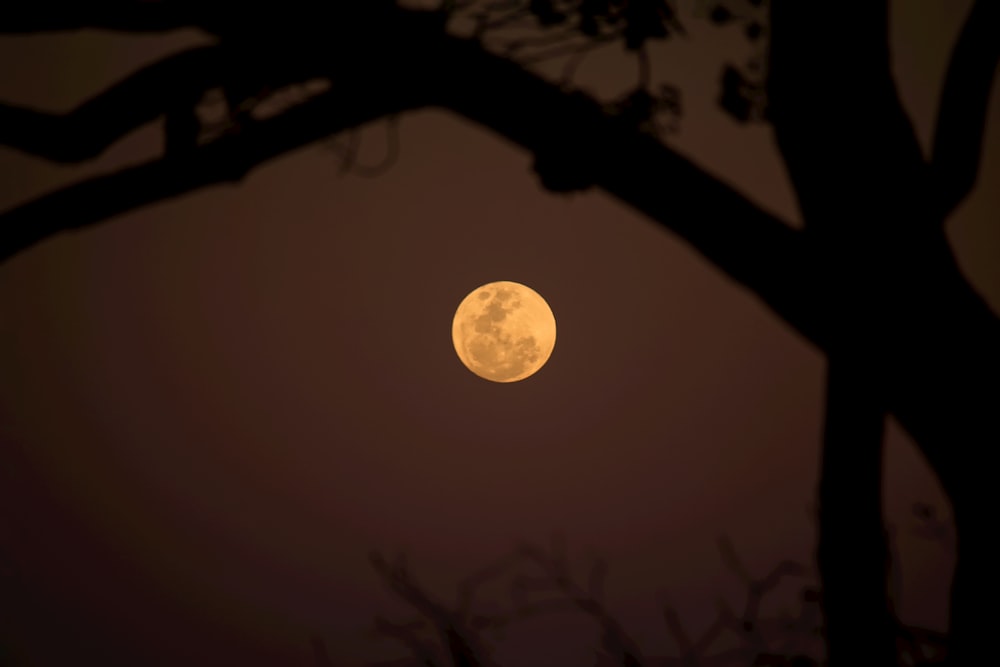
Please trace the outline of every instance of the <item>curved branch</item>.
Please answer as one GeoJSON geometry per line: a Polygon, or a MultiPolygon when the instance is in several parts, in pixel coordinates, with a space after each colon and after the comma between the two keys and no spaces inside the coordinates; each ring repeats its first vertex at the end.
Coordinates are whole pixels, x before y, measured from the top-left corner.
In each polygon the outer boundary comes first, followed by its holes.
{"type": "Polygon", "coordinates": [[[637,666],[641,664],[640,651],[636,642],[607,608],[603,601],[578,584],[568,573],[564,555],[554,549],[549,553],[532,545],[523,545],[519,550],[523,557],[532,562],[544,573],[541,583],[548,583],[553,590],[557,591],[582,612],[592,617],[601,629],[602,635],[601,647],[604,652],[625,666],[637,666]]]}
{"type": "Polygon", "coordinates": [[[819,309],[810,305],[809,265],[799,234],[653,138],[609,117],[597,102],[583,95],[569,95],[511,62],[488,53],[472,41],[442,37],[436,49],[424,47],[430,61],[410,56],[410,63],[419,71],[408,80],[397,72],[372,88],[376,73],[364,72],[368,79],[332,92],[248,131],[238,138],[221,139],[177,161],[155,162],[73,186],[0,215],[0,260],[68,226],[81,227],[152,202],[214,183],[241,178],[246,170],[280,153],[339,130],[431,101],[484,125],[512,141],[538,153],[569,153],[559,158],[588,165],[596,183],[621,200],[670,228],[729,275],[756,293],[809,339],[820,339],[819,309]],[[74,211],[73,220],[63,220],[63,211],[74,211]]]}
{"type": "Polygon", "coordinates": [[[194,113],[195,105],[205,91],[223,81],[225,57],[223,47],[207,46],[183,51],[136,71],[67,114],[51,114],[8,105],[0,105],[0,143],[7,146],[56,162],[78,162],[96,157],[117,140],[138,127],[176,109],[180,113],[194,113]]]}
{"type": "MultiPolygon", "coordinates": [[[[453,610],[434,599],[412,580],[405,566],[389,566],[379,554],[374,553],[370,555],[372,564],[393,591],[417,610],[434,626],[442,646],[450,654],[454,667],[480,667],[488,654],[477,634],[469,625],[465,614],[460,610],[453,610]]],[[[399,625],[377,618],[378,629],[400,638],[410,637],[418,641],[410,644],[416,655],[427,654],[431,646],[419,640],[411,625],[399,625]]]]}
{"type": "Polygon", "coordinates": [[[552,158],[558,171],[581,171],[588,181],[675,233],[723,272],[753,292],[800,333],[817,343],[823,340],[822,308],[813,296],[810,254],[801,234],[666,146],[656,138],[610,116],[594,99],[582,94],[569,94],[509,61],[490,54],[465,39],[447,38],[440,52],[434,95],[441,99],[439,104],[535,153],[538,160],[552,158]]]}
{"type": "Polygon", "coordinates": [[[977,0],[964,24],[950,60],[942,92],[935,129],[931,161],[932,174],[942,216],[947,216],[971,191],[977,179],[990,95],[1000,53],[1000,41],[995,33],[1000,26],[1000,4],[994,0],[977,0]]]}
{"type": "Polygon", "coordinates": [[[274,157],[340,131],[420,105],[418,96],[409,97],[401,84],[391,94],[358,80],[350,84],[342,80],[341,85],[277,117],[248,127],[238,135],[225,137],[178,157],[168,157],[87,180],[41,197],[0,215],[0,262],[40,241],[64,230],[82,228],[134,209],[209,185],[241,180],[249,170],[274,157]],[[353,103],[344,103],[345,98],[353,99],[353,103]]]}

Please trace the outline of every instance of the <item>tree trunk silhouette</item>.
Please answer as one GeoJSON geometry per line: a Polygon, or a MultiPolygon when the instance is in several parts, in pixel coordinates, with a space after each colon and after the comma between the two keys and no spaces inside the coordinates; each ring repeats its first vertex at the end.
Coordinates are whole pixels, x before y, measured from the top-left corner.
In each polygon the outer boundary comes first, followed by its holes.
{"type": "Polygon", "coordinates": [[[821,489],[821,564],[826,590],[838,587],[827,609],[831,657],[842,665],[867,635],[886,662],[885,541],[876,495],[881,483],[880,445],[885,414],[893,414],[922,451],[952,503],[959,539],[950,618],[953,665],[989,654],[992,629],[978,607],[997,596],[988,574],[996,553],[988,538],[993,489],[980,455],[1000,441],[1000,321],[960,272],[944,232],[944,220],[972,188],[978,169],[986,107],[1000,49],[994,34],[1000,9],[996,0],[977,0],[953,51],[943,90],[932,155],[924,158],[895,90],[889,61],[888,2],[875,0],[854,6],[849,22],[822,3],[772,0],[768,95],[775,135],[802,209],[806,230],[795,230],[583,94],[565,92],[469,39],[445,35],[437,13],[394,9],[384,2],[345,5],[343,21],[321,25],[307,12],[284,12],[278,34],[252,33],[267,26],[265,11],[251,17],[199,16],[191,2],[139,3],[116,15],[75,5],[70,13],[24,8],[5,13],[4,33],[93,27],[142,31],[192,26],[222,35],[218,46],[174,56],[140,72],[63,118],[9,106],[0,106],[0,141],[55,160],[86,159],[144,121],[168,110],[173,84],[188,92],[213,85],[214,69],[184,70],[185,59],[237,54],[258,37],[283,54],[263,79],[293,81],[307,71],[324,73],[333,88],[302,106],[182,154],[84,181],[0,214],[0,261],[60,231],[85,227],[139,207],[212,184],[239,181],[250,169],[282,153],[379,117],[426,106],[450,110],[533,152],[550,169],[572,171],[678,235],[828,355],[829,371],[821,489]],[[833,547],[850,531],[856,555],[833,547]],[[859,597],[848,610],[848,591],[859,597]]]}
{"type": "MultiPolygon", "coordinates": [[[[958,454],[984,437],[997,438],[997,420],[986,405],[999,403],[997,318],[962,279],[943,232],[943,219],[971,189],[978,166],[986,99],[999,51],[980,25],[998,17],[997,3],[978,2],[970,15],[950,63],[930,167],[926,164],[895,90],[889,62],[887,2],[868,2],[850,24],[851,47],[843,49],[844,29],[815,3],[771,0],[772,32],[768,94],[776,137],[801,204],[807,232],[825,252],[831,326],[827,349],[829,374],[821,488],[821,531],[819,556],[825,594],[836,596],[825,603],[831,665],[851,664],[862,647],[876,647],[880,665],[896,660],[886,638],[892,620],[886,602],[886,550],[879,495],[882,409],[889,408],[916,440],[970,531],[982,533],[988,524],[982,470],[958,454]],[[925,420],[911,411],[918,403],[941,418],[925,420]],[[855,102],[835,103],[838,91],[851,90],[855,102]],[[931,395],[930,382],[939,388],[932,405],[913,394],[931,395]],[[947,392],[964,386],[971,391],[961,397],[947,392]],[[898,382],[916,382],[908,392],[898,382]]],[[[952,590],[951,625],[954,640],[953,665],[985,652],[988,635],[976,615],[965,578],[984,572],[967,553],[960,554],[952,590]]]]}
{"type": "Polygon", "coordinates": [[[882,517],[882,471],[884,412],[878,401],[867,389],[863,356],[849,351],[829,356],[819,491],[819,536],[817,557],[823,592],[823,609],[829,664],[834,667],[859,663],[889,666],[897,664],[896,625],[887,594],[889,556],[882,517]]]}

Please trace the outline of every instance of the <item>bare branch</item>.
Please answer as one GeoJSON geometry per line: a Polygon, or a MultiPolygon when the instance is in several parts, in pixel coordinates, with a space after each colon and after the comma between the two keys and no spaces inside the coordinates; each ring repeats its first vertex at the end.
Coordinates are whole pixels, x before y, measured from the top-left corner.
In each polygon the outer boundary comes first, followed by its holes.
{"type": "MultiPolygon", "coordinates": [[[[396,564],[390,565],[379,553],[372,553],[369,558],[373,566],[395,593],[437,626],[451,624],[452,614],[438,601],[431,598],[412,578],[402,559],[398,560],[396,564]]],[[[403,631],[410,632],[414,631],[413,624],[392,624],[387,621],[381,624],[381,629],[389,628],[395,631],[403,631]]]]}
{"type": "Polygon", "coordinates": [[[776,588],[786,576],[802,576],[806,569],[800,564],[793,561],[782,561],[766,575],[761,578],[754,578],[742,563],[729,539],[724,537],[719,539],[719,547],[723,560],[729,569],[734,572],[747,587],[747,591],[742,618],[738,618],[724,607],[720,612],[720,618],[726,619],[724,625],[734,631],[749,648],[763,649],[768,648],[766,639],[761,631],[760,607],[764,597],[776,588]]]}
{"type": "Polygon", "coordinates": [[[512,567],[521,561],[520,553],[512,552],[495,562],[464,578],[458,585],[458,609],[463,615],[468,615],[471,611],[475,594],[478,588],[487,582],[492,581],[507,573],[512,567]]]}
{"type": "MultiPolygon", "coordinates": [[[[579,610],[595,619],[601,629],[603,650],[622,665],[640,665],[640,652],[637,644],[608,610],[603,602],[574,581],[570,575],[564,542],[560,539],[554,541],[551,553],[547,553],[541,549],[530,545],[523,545],[520,550],[524,557],[538,566],[549,580],[551,586],[561,592],[579,610]]],[[[555,604],[558,600],[546,601],[555,604]]]]}
{"type": "Polygon", "coordinates": [[[669,604],[662,603],[666,624],[678,647],[677,658],[667,658],[665,663],[695,667],[748,665],[757,656],[792,651],[797,648],[806,648],[816,623],[815,604],[811,596],[803,595],[801,605],[797,613],[783,612],[774,617],[760,617],[760,611],[763,598],[772,593],[786,576],[802,576],[806,571],[802,565],[790,560],[781,561],[762,578],[755,577],[746,569],[730,541],[723,536],[718,543],[722,558],[728,569],[732,570],[745,586],[744,611],[740,617],[725,599],[718,599],[718,613],[710,626],[694,641],[685,629],[677,613],[669,604]],[[740,643],[736,648],[715,648],[726,633],[740,643]]]}
{"type": "Polygon", "coordinates": [[[728,537],[723,536],[718,539],[718,546],[724,563],[745,585],[749,585],[754,581],[745,566],[739,558],[731,541],[728,537]]]}
{"type": "Polygon", "coordinates": [[[933,184],[942,216],[947,216],[972,191],[978,174],[990,94],[1000,54],[1000,41],[996,34],[1000,21],[1000,4],[994,0],[977,0],[965,22],[951,56],[942,92],[935,129],[931,161],[933,184]]]}
{"type": "Polygon", "coordinates": [[[684,627],[676,610],[672,607],[665,604],[663,607],[663,616],[669,632],[673,636],[674,640],[677,645],[681,657],[687,657],[695,654],[694,644],[684,627]]]}
{"type": "MultiPolygon", "coordinates": [[[[390,566],[381,555],[375,552],[369,556],[372,564],[393,591],[418,611],[431,625],[441,647],[450,655],[454,667],[487,667],[489,651],[477,632],[482,628],[502,626],[510,617],[502,614],[494,616],[479,615],[471,616],[462,609],[452,609],[447,605],[435,599],[413,580],[402,559],[390,566]]],[[[403,642],[427,664],[435,644],[423,638],[420,632],[426,626],[422,623],[393,623],[379,616],[375,621],[378,630],[403,642]]]]}
{"type": "Polygon", "coordinates": [[[423,101],[416,95],[408,99],[406,86],[388,86],[382,89],[360,82],[340,81],[341,85],[279,116],[248,127],[237,136],[226,136],[180,157],[157,160],[85,181],[42,197],[0,215],[0,261],[60,231],[82,228],[136,208],[206,186],[226,182],[238,182],[254,167],[276,156],[342,130],[417,106],[423,101]],[[345,103],[345,99],[354,99],[354,103],[345,103]]]}
{"type": "Polygon", "coordinates": [[[394,639],[409,649],[413,656],[426,665],[436,665],[437,662],[433,643],[419,636],[417,632],[413,627],[395,624],[377,615],[375,622],[375,627],[377,632],[387,637],[394,639]]]}
{"type": "Polygon", "coordinates": [[[195,105],[205,90],[222,82],[225,57],[222,47],[210,46],[191,49],[171,56],[141,69],[87,101],[66,115],[56,115],[0,104],[0,143],[51,160],[61,162],[77,162],[95,157],[127,133],[144,124],[179,107],[179,111],[193,114],[195,105]]]}

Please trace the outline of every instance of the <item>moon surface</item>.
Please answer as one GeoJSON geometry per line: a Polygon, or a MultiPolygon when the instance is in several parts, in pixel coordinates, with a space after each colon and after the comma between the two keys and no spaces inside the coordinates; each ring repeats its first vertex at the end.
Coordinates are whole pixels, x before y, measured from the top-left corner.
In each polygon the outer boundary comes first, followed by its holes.
{"type": "Polygon", "coordinates": [[[468,294],[457,308],[452,325],[452,339],[458,357],[467,368],[479,377],[495,382],[508,383],[522,380],[534,374],[548,361],[554,348],[556,337],[556,324],[554,316],[546,301],[537,292],[522,284],[509,281],[499,281],[482,285],[468,294]]]}

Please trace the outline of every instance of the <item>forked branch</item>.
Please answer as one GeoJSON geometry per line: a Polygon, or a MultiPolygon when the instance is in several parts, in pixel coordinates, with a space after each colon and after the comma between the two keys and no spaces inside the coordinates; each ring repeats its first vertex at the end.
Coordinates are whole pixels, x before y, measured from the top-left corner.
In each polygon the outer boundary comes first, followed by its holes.
{"type": "Polygon", "coordinates": [[[222,84],[224,76],[224,50],[217,46],[206,46],[177,53],[135,72],[64,115],[47,113],[0,103],[0,143],[52,161],[61,162],[78,162],[96,157],[112,144],[136,128],[161,116],[176,113],[193,113],[198,100],[208,88],[222,84]]]}
{"type": "Polygon", "coordinates": [[[419,105],[414,99],[408,98],[402,87],[391,87],[391,92],[358,82],[351,83],[342,80],[334,90],[321,94],[281,115],[250,126],[238,135],[224,137],[177,157],[167,157],[87,180],[44,196],[0,215],[0,261],[60,231],[85,227],[137,208],[210,185],[241,180],[249,170],[279,155],[340,131],[419,105]]]}
{"type": "Polygon", "coordinates": [[[772,0],[769,66],[767,86],[768,109],[777,142],[798,195],[807,227],[855,239],[862,234],[871,234],[896,225],[912,229],[916,222],[899,210],[900,203],[912,199],[912,192],[920,190],[926,177],[925,162],[910,121],[898,96],[889,61],[888,0],[871,0],[852,7],[850,21],[832,16],[829,4],[794,0],[772,0]],[[874,212],[862,218],[856,212],[862,209],[874,212]]]}

